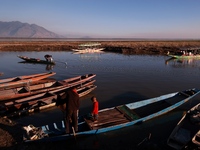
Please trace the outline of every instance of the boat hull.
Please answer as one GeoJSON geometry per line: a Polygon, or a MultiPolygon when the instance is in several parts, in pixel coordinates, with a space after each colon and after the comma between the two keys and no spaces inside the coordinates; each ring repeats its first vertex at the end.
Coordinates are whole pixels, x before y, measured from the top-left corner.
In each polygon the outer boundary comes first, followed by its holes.
{"type": "Polygon", "coordinates": [[[200,121],[197,122],[195,121],[193,116],[197,113],[197,109],[200,113],[200,103],[199,103],[188,111],[184,115],[178,123],[170,135],[168,139],[167,144],[175,149],[182,149],[187,146],[188,146],[189,142],[191,142],[193,137],[197,134],[200,128],[200,121]]]}
{"type": "Polygon", "coordinates": [[[16,87],[25,86],[29,86],[31,84],[35,84],[33,83],[43,79],[50,77],[56,74],[55,72],[49,72],[47,73],[39,74],[26,76],[22,76],[22,79],[21,77],[17,77],[6,79],[4,79],[0,80],[0,90],[8,89],[16,87]]]}
{"type": "Polygon", "coordinates": [[[170,57],[178,59],[189,59],[193,58],[198,59],[200,58],[200,55],[190,55],[192,56],[188,55],[167,55],[170,57]]]}
{"type": "MultiPolygon", "coordinates": [[[[82,135],[95,134],[102,133],[118,129],[140,123],[164,114],[169,112],[169,111],[173,110],[189,100],[198,94],[199,94],[200,91],[195,89],[191,89],[181,92],[176,92],[169,94],[163,95],[158,97],[140,101],[132,103],[104,109],[99,111],[99,118],[97,122],[94,122],[88,118],[87,119],[87,115],[83,116],[84,117],[79,117],[79,132],[76,133],[76,135],[82,135]]],[[[46,125],[41,127],[41,128],[44,133],[48,135],[48,137],[44,138],[36,139],[33,141],[44,141],[59,140],[71,137],[73,137],[73,134],[65,134],[65,126],[64,120],[60,122],[51,124],[52,125],[46,125]],[[56,134],[57,136],[54,135],[56,134]]],[[[25,142],[30,142],[33,140],[27,139],[26,138],[25,142]]]]}

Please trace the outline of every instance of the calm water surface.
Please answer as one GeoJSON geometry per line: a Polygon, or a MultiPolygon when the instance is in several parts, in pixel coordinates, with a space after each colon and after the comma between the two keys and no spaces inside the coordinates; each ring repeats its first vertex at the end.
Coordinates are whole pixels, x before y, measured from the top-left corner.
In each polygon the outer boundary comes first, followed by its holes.
{"type": "MultiPolygon", "coordinates": [[[[165,61],[170,58],[166,56],[134,55],[126,55],[114,53],[104,53],[82,54],[74,54],[71,52],[65,52],[0,52],[0,72],[5,73],[0,79],[16,76],[33,74],[51,71],[56,72],[55,79],[60,80],[76,76],[92,73],[97,74],[95,85],[97,85],[97,89],[85,97],[81,98],[81,103],[80,114],[84,114],[90,111],[91,107],[90,97],[95,95],[99,101],[100,108],[110,107],[122,104],[145,99],[158,96],[172,92],[193,88],[200,88],[199,75],[200,77],[200,60],[185,60],[180,61],[174,60],[165,61]],[[17,55],[21,55],[36,58],[44,59],[44,55],[48,53],[51,54],[57,63],[53,67],[42,64],[18,63],[22,61],[17,55]]],[[[89,137],[89,139],[85,138],[80,140],[79,147],[93,148],[97,145],[97,148],[110,148],[111,145],[115,146],[119,148],[119,145],[129,145],[125,148],[130,148],[134,145],[126,144],[134,141],[136,145],[139,142],[151,132],[155,131],[155,133],[152,137],[158,136],[157,139],[161,140],[160,136],[156,131],[158,127],[160,128],[160,123],[162,123],[162,128],[166,127],[163,124],[164,122],[171,123],[168,127],[168,134],[162,135],[163,139],[161,142],[165,143],[166,138],[182,115],[182,111],[187,109],[200,102],[199,97],[195,97],[195,98],[182,107],[177,111],[163,116],[143,124],[142,126],[131,127],[116,131],[100,135],[97,139],[93,137],[93,143],[89,137]],[[129,137],[126,141],[118,137],[126,137],[131,131],[138,134],[130,135],[134,140],[130,141],[129,137]],[[109,146],[106,142],[106,138],[113,139],[109,146]]],[[[31,124],[38,126],[58,120],[63,117],[61,112],[56,108],[52,108],[43,112],[34,114],[30,116],[18,118],[17,121],[21,122],[24,124],[31,124]]]]}

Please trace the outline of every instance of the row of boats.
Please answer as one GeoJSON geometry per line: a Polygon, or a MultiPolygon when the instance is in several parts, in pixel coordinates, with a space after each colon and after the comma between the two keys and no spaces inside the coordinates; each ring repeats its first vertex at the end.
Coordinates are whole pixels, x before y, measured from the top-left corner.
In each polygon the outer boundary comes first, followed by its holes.
{"type": "MultiPolygon", "coordinates": [[[[200,93],[200,90],[194,88],[186,90],[163,95],[157,97],[126,104],[100,110],[99,111],[99,118],[97,122],[94,122],[88,118],[88,115],[79,116],[78,123],[78,133],[73,132],[70,134],[65,134],[65,122],[63,120],[39,127],[35,127],[31,125],[23,127],[24,131],[24,142],[43,141],[54,141],[67,139],[75,136],[82,135],[97,134],[106,132],[141,123],[169,112],[187,102],[195,96],[200,93]]],[[[97,75],[91,74],[82,75],[59,81],[49,77],[55,76],[55,72],[49,72],[47,73],[43,73],[9,78],[0,80],[0,115],[5,117],[14,117],[28,114],[34,112],[40,111],[47,108],[56,106],[58,97],[62,95],[68,88],[75,86],[80,97],[84,96],[96,89],[94,77],[97,75]]],[[[199,147],[200,145],[200,103],[188,111],[179,122],[172,132],[167,142],[168,145],[176,149],[182,149],[192,143],[199,147]]]]}
{"type": "Polygon", "coordinates": [[[53,72],[46,72],[48,73],[43,73],[10,78],[0,80],[0,115],[3,116],[12,117],[37,111],[51,107],[56,105],[57,98],[63,94],[65,90],[71,87],[75,86],[80,97],[84,96],[92,91],[98,87],[94,85],[95,81],[93,78],[97,75],[91,74],[82,75],[74,77],[59,81],[58,81],[51,77],[57,73],[53,72]]]}
{"type": "Polygon", "coordinates": [[[195,89],[190,89],[182,91],[162,95],[158,97],[147,99],[135,102],[99,110],[99,117],[98,121],[93,122],[93,121],[89,119],[87,114],[79,117],[78,122],[78,132],[75,133],[72,129],[71,134],[65,134],[65,121],[63,120],[49,124],[39,127],[35,127],[30,125],[28,126],[24,126],[24,130],[26,131],[24,135],[24,141],[27,142],[38,142],[38,141],[42,142],[52,141],[65,140],[69,138],[73,138],[74,136],[87,135],[103,133],[110,131],[119,129],[141,123],[159,116],[169,112],[175,109],[183,104],[187,102],[195,96],[200,93],[200,90],[193,88],[195,89]]]}
{"type": "MultiPolygon", "coordinates": [[[[186,112],[177,124],[176,126],[170,135],[167,141],[167,144],[171,147],[178,150],[187,149],[199,149],[200,147],[200,103],[199,103],[186,112]]],[[[196,48],[184,48],[177,52],[172,54],[169,51],[167,55],[167,56],[172,57],[168,60],[173,59],[177,59],[183,61],[181,60],[190,59],[199,59],[200,57],[200,48],[198,47],[194,47],[196,48]]]]}

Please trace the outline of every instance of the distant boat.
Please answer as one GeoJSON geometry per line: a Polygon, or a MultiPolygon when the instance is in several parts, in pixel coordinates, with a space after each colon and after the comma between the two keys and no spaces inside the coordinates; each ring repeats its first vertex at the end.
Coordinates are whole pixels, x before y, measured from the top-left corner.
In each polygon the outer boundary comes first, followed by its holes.
{"type": "Polygon", "coordinates": [[[200,141],[198,138],[196,139],[195,137],[198,137],[198,132],[200,129],[200,103],[198,104],[189,110],[187,112],[181,119],[176,126],[170,135],[168,139],[167,144],[175,149],[180,150],[187,146],[192,141],[192,137],[194,143],[198,143],[197,141],[198,139],[200,143],[200,141]]]}
{"type": "Polygon", "coordinates": [[[177,52],[173,54],[170,54],[170,52],[167,53],[167,56],[174,58],[180,59],[195,58],[200,58],[200,48],[183,48],[185,49],[181,49],[177,52]]]}
{"type": "Polygon", "coordinates": [[[78,47],[78,49],[72,49],[75,53],[73,54],[77,54],[90,53],[94,53],[101,52],[105,49],[99,46],[101,46],[101,43],[86,43],[84,44],[80,44],[78,47]]]}
{"type": "Polygon", "coordinates": [[[18,57],[26,61],[26,62],[33,63],[47,64],[50,64],[55,65],[55,62],[53,61],[49,62],[51,61],[42,60],[37,58],[30,58],[26,56],[22,56],[18,55],[18,57]]]}
{"type": "Polygon", "coordinates": [[[184,91],[172,93],[149,99],[131,103],[118,106],[104,109],[100,110],[99,113],[98,121],[94,122],[89,119],[87,115],[79,117],[78,131],[76,134],[73,130],[72,134],[65,134],[65,125],[64,121],[57,122],[37,128],[35,127],[25,126],[24,129],[30,128],[24,135],[24,142],[39,141],[54,141],[61,140],[72,137],[80,135],[84,135],[97,134],[106,132],[118,129],[136,124],[141,123],[159,116],[169,112],[187,102],[195,96],[200,93],[200,91],[196,89],[190,89],[184,91]],[[30,136],[29,131],[32,130],[31,133],[36,132],[30,136]],[[36,131],[40,131],[39,133],[36,131]]]}

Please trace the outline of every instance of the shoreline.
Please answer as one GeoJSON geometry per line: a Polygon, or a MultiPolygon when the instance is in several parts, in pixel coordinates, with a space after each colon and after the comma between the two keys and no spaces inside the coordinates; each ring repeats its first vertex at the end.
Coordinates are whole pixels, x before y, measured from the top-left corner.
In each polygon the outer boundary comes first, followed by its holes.
{"type": "MultiPolygon", "coordinates": [[[[200,47],[200,41],[99,41],[102,45],[102,47],[106,47],[106,51],[121,53],[129,55],[134,54],[141,54],[160,55],[164,55],[168,51],[173,52],[177,50],[181,47],[200,47]]],[[[71,51],[72,48],[76,48],[79,44],[87,42],[92,42],[90,41],[0,41],[0,51],[55,51],[71,51]]],[[[22,142],[22,132],[21,128],[22,126],[14,121],[0,117],[0,148],[12,150],[10,149],[20,149],[21,147],[24,149],[22,142]]],[[[30,147],[27,146],[27,148],[33,149],[38,146],[34,145],[36,146],[30,147]]],[[[162,126],[165,127],[165,125],[162,126]]],[[[43,148],[42,145],[41,148],[43,148]]]]}
{"type": "MultiPolygon", "coordinates": [[[[105,48],[104,51],[110,52],[114,52],[126,54],[144,54],[159,55],[163,55],[167,54],[168,50],[170,52],[175,52],[182,48],[196,47],[200,47],[200,40],[171,40],[165,41],[160,40],[132,41],[98,41],[94,41],[97,42],[101,43],[101,47],[105,48]]],[[[23,41],[18,41],[10,39],[8,40],[0,40],[0,51],[72,51],[72,49],[76,49],[81,44],[91,42],[95,42],[93,41],[65,41],[59,40],[57,41],[52,39],[46,41],[41,39],[38,39],[38,41],[25,40],[23,41]]]]}

